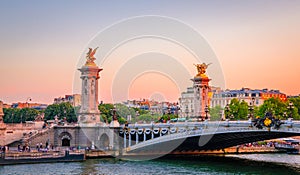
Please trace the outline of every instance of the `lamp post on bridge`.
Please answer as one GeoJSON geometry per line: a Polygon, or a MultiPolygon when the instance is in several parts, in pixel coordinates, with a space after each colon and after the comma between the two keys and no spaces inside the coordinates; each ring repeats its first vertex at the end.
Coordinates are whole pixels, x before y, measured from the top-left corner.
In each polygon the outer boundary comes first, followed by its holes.
{"type": "Polygon", "coordinates": [[[289,118],[292,118],[293,116],[292,112],[293,113],[294,106],[292,102],[289,102],[287,109],[289,110],[289,118]]]}
{"type": "Polygon", "coordinates": [[[224,111],[225,109],[225,120],[228,119],[229,115],[228,117],[228,114],[230,110],[229,104],[226,105],[224,111]]]}
{"type": "Polygon", "coordinates": [[[287,116],[287,112],[284,112],[283,115],[284,119],[286,119],[288,115],[287,116]]]}
{"type": "Polygon", "coordinates": [[[209,109],[207,105],[205,107],[205,120],[208,120],[208,115],[209,109]]]}
{"type": "Polygon", "coordinates": [[[253,120],[254,116],[254,103],[255,99],[254,98],[250,99],[252,100],[249,104],[248,108],[249,112],[248,118],[252,120],[253,120]]]}
{"type": "Polygon", "coordinates": [[[177,123],[179,119],[179,112],[180,108],[178,103],[176,104],[175,115],[177,115],[177,123]]]}

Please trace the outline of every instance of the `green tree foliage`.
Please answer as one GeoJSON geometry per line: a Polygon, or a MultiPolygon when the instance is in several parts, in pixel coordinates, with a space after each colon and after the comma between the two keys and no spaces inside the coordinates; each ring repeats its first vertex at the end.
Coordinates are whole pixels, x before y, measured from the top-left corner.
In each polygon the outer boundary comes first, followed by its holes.
{"type": "Polygon", "coordinates": [[[248,108],[248,106],[249,108],[248,103],[246,103],[243,99],[239,104],[239,115],[238,113],[239,117],[238,119],[245,120],[249,119],[248,118],[248,113],[249,113],[248,108]]]}
{"type": "Polygon", "coordinates": [[[180,116],[173,114],[164,114],[162,117],[163,120],[168,121],[172,119],[178,118],[180,116]]]}
{"type": "Polygon", "coordinates": [[[5,108],[3,109],[4,113],[4,117],[3,119],[5,123],[20,123],[22,119],[23,124],[26,121],[34,121],[36,117],[39,113],[39,111],[35,109],[29,108],[17,109],[19,108],[5,108]]]}
{"type": "Polygon", "coordinates": [[[114,108],[113,104],[103,104],[105,103],[98,105],[98,108],[100,112],[100,119],[101,121],[106,123],[110,123],[112,119],[112,111],[114,108]]]}
{"type": "Polygon", "coordinates": [[[229,111],[225,111],[225,115],[232,119],[237,120],[247,120],[248,118],[248,105],[245,101],[241,101],[241,103],[238,99],[234,98],[235,99],[232,99],[229,105],[229,111]]]}
{"type": "Polygon", "coordinates": [[[210,115],[210,120],[213,121],[219,121],[223,118],[222,117],[220,113],[222,112],[222,110],[221,106],[218,105],[216,106],[212,108],[211,107],[209,111],[210,115]]]}
{"type": "Polygon", "coordinates": [[[21,120],[20,115],[20,109],[16,108],[4,108],[3,110],[4,114],[3,119],[4,123],[20,123],[21,120]]]}
{"type": "Polygon", "coordinates": [[[138,108],[132,108],[137,112],[138,112],[139,115],[141,115],[149,113],[149,111],[138,108]]]}
{"type": "Polygon", "coordinates": [[[258,115],[262,117],[264,116],[266,112],[270,112],[272,113],[274,117],[281,119],[287,119],[290,115],[291,114],[293,118],[297,120],[300,119],[299,112],[299,102],[300,100],[296,98],[292,98],[285,102],[282,101],[278,98],[271,98],[266,100],[265,100],[263,104],[259,107],[258,114],[258,115]],[[294,107],[292,110],[292,111],[288,109],[288,106],[289,102],[293,102],[294,103],[294,107]],[[286,115],[286,116],[284,115],[285,113],[286,115]]]}
{"type": "Polygon", "coordinates": [[[148,113],[144,113],[144,114],[138,116],[138,120],[136,121],[143,121],[148,122],[148,123],[152,121],[157,122],[159,120],[160,116],[156,114],[155,115],[151,115],[148,111],[148,113]]]}
{"type": "Polygon", "coordinates": [[[39,115],[39,111],[35,109],[31,108],[24,108],[20,110],[20,115],[22,122],[29,121],[34,121],[37,116],[39,115]]]}
{"type": "Polygon", "coordinates": [[[123,117],[125,119],[128,117],[126,116],[131,116],[131,118],[135,118],[136,116],[136,111],[132,108],[126,106],[126,105],[118,103],[118,104],[115,105],[116,110],[117,112],[117,116],[119,117],[123,117]]]}
{"type": "Polygon", "coordinates": [[[280,119],[284,119],[284,112],[287,112],[287,103],[283,102],[278,98],[270,98],[266,100],[265,100],[263,104],[259,107],[258,116],[263,117],[264,117],[267,112],[271,112],[275,117],[280,119]]]}
{"type": "Polygon", "coordinates": [[[131,115],[131,118],[135,119],[135,113],[136,113],[134,109],[132,108],[130,108],[122,104],[116,104],[115,106],[112,104],[103,104],[105,103],[98,105],[98,109],[100,110],[100,120],[103,122],[109,123],[112,121],[113,113],[112,111],[115,109],[116,110],[116,114],[118,119],[118,122],[121,124],[125,123],[127,116],[131,115]]]}
{"type": "Polygon", "coordinates": [[[293,110],[297,110],[297,113],[294,115],[293,115],[295,119],[298,119],[299,121],[300,117],[300,97],[293,97],[295,98],[290,98],[289,101],[293,103],[295,109],[293,110]]]}
{"type": "Polygon", "coordinates": [[[71,123],[72,122],[77,122],[77,118],[74,107],[68,102],[64,102],[64,103],[57,104],[53,104],[48,106],[45,111],[45,119],[48,120],[54,120],[56,115],[58,118],[59,119],[64,119],[65,116],[66,118],[66,120],[71,123]]]}

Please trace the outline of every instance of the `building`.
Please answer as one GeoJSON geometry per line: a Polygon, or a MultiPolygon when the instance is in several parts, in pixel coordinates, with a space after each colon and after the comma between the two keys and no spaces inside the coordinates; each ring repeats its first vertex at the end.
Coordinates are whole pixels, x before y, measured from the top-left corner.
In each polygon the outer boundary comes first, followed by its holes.
{"type": "MultiPolygon", "coordinates": [[[[40,110],[45,109],[47,108],[47,104],[35,103],[31,103],[25,102],[27,103],[19,102],[17,103],[12,103],[12,105],[10,107],[13,108],[20,108],[18,109],[27,108],[32,108],[40,110]]],[[[5,105],[4,109],[5,108],[9,108],[9,107],[9,105],[5,105]]]]}
{"type": "Polygon", "coordinates": [[[241,101],[243,100],[249,104],[254,102],[254,105],[259,106],[263,104],[265,100],[273,97],[274,98],[278,98],[283,101],[287,101],[287,97],[286,94],[282,93],[278,90],[258,89],[243,88],[239,90],[223,90],[215,91],[213,94],[211,101],[211,107],[221,106],[223,108],[228,104],[229,104],[232,99],[235,98],[241,101]]]}
{"type": "Polygon", "coordinates": [[[65,102],[69,102],[73,107],[78,106],[82,105],[81,104],[81,95],[79,94],[74,94],[72,95],[65,95],[65,97],[62,97],[54,98],[54,104],[59,104],[65,102]]]}
{"type": "Polygon", "coordinates": [[[122,103],[128,107],[132,107],[144,110],[150,111],[151,114],[159,114],[159,115],[171,113],[176,115],[177,113],[178,115],[179,107],[178,103],[166,102],[160,102],[153,100],[144,99],[140,100],[128,100],[125,102],[122,103]]]}
{"type": "MultiPolygon", "coordinates": [[[[210,107],[215,107],[219,105],[223,108],[228,104],[229,104],[232,99],[235,98],[241,101],[243,100],[249,104],[253,102],[254,100],[254,105],[259,106],[263,104],[265,100],[273,97],[274,98],[278,98],[283,101],[287,101],[287,96],[283,93],[278,90],[258,89],[243,88],[239,90],[221,90],[221,88],[217,87],[211,87],[211,89],[208,95],[210,99],[210,107]]],[[[188,87],[186,91],[181,93],[181,97],[179,99],[179,106],[181,110],[180,111],[179,115],[182,117],[189,117],[194,115],[194,90],[192,87],[188,87]]]]}
{"type": "Polygon", "coordinates": [[[180,111],[179,115],[182,117],[186,117],[193,116],[194,114],[194,92],[193,87],[188,87],[186,92],[182,92],[181,95],[181,97],[179,99],[179,106],[181,110],[180,111]]]}

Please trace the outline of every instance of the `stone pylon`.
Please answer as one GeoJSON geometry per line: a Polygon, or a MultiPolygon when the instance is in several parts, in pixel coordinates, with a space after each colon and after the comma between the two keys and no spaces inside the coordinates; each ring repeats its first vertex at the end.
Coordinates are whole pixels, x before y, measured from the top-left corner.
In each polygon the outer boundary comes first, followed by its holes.
{"type": "Polygon", "coordinates": [[[100,112],[98,109],[99,102],[98,101],[98,79],[100,78],[99,73],[99,72],[103,70],[99,68],[94,62],[95,58],[93,56],[95,53],[96,49],[95,48],[92,52],[90,48],[90,52],[87,55],[87,60],[85,64],[79,69],[78,69],[81,73],[82,84],[81,99],[81,106],[78,117],[78,122],[80,123],[93,124],[100,123],[100,112]]]}
{"type": "Polygon", "coordinates": [[[195,65],[197,67],[198,73],[193,79],[190,79],[193,81],[194,97],[194,117],[198,119],[204,120],[206,116],[205,109],[207,107],[209,107],[210,101],[208,93],[209,93],[210,89],[209,82],[211,79],[209,79],[207,75],[205,73],[207,68],[209,64],[207,65],[204,63],[195,65]]]}

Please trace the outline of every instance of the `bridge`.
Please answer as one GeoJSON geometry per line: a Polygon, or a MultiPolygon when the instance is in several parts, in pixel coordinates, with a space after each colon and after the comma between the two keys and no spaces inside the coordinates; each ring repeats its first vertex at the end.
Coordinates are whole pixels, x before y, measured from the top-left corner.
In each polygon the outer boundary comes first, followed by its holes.
{"type": "Polygon", "coordinates": [[[171,123],[132,124],[126,127],[121,127],[119,135],[122,139],[123,154],[126,155],[141,153],[162,153],[190,151],[211,150],[216,150],[247,143],[265,140],[288,137],[295,136],[300,136],[300,121],[290,121],[292,120],[280,121],[279,125],[260,126],[249,120],[250,121],[226,121],[214,122],[210,121],[198,122],[193,122],[171,123]]]}
{"type": "Polygon", "coordinates": [[[95,148],[102,150],[109,155],[118,156],[160,155],[173,154],[196,154],[203,150],[218,150],[242,144],[265,140],[295,136],[300,136],[300,121],[287,120],[283,121],[272,119],[271,123],[265,119],[260,122],[248,121],[213,121],[191,122],[160,123],[142,124],[129,124],[128,126],[112,127],[109,125],[100,125],[82,126],[78,124],[61,126],[55,125],[52,127],[35,132],[30,135],[26,134],[18,143],[9,146],[15,146],[18,144],[27,144],[34,146],[38,143],[49,143],[56,147],[62,147],[67,146],[76,147],[80,146],[82,148],[90,147],[94,144],[95,148]]]}

